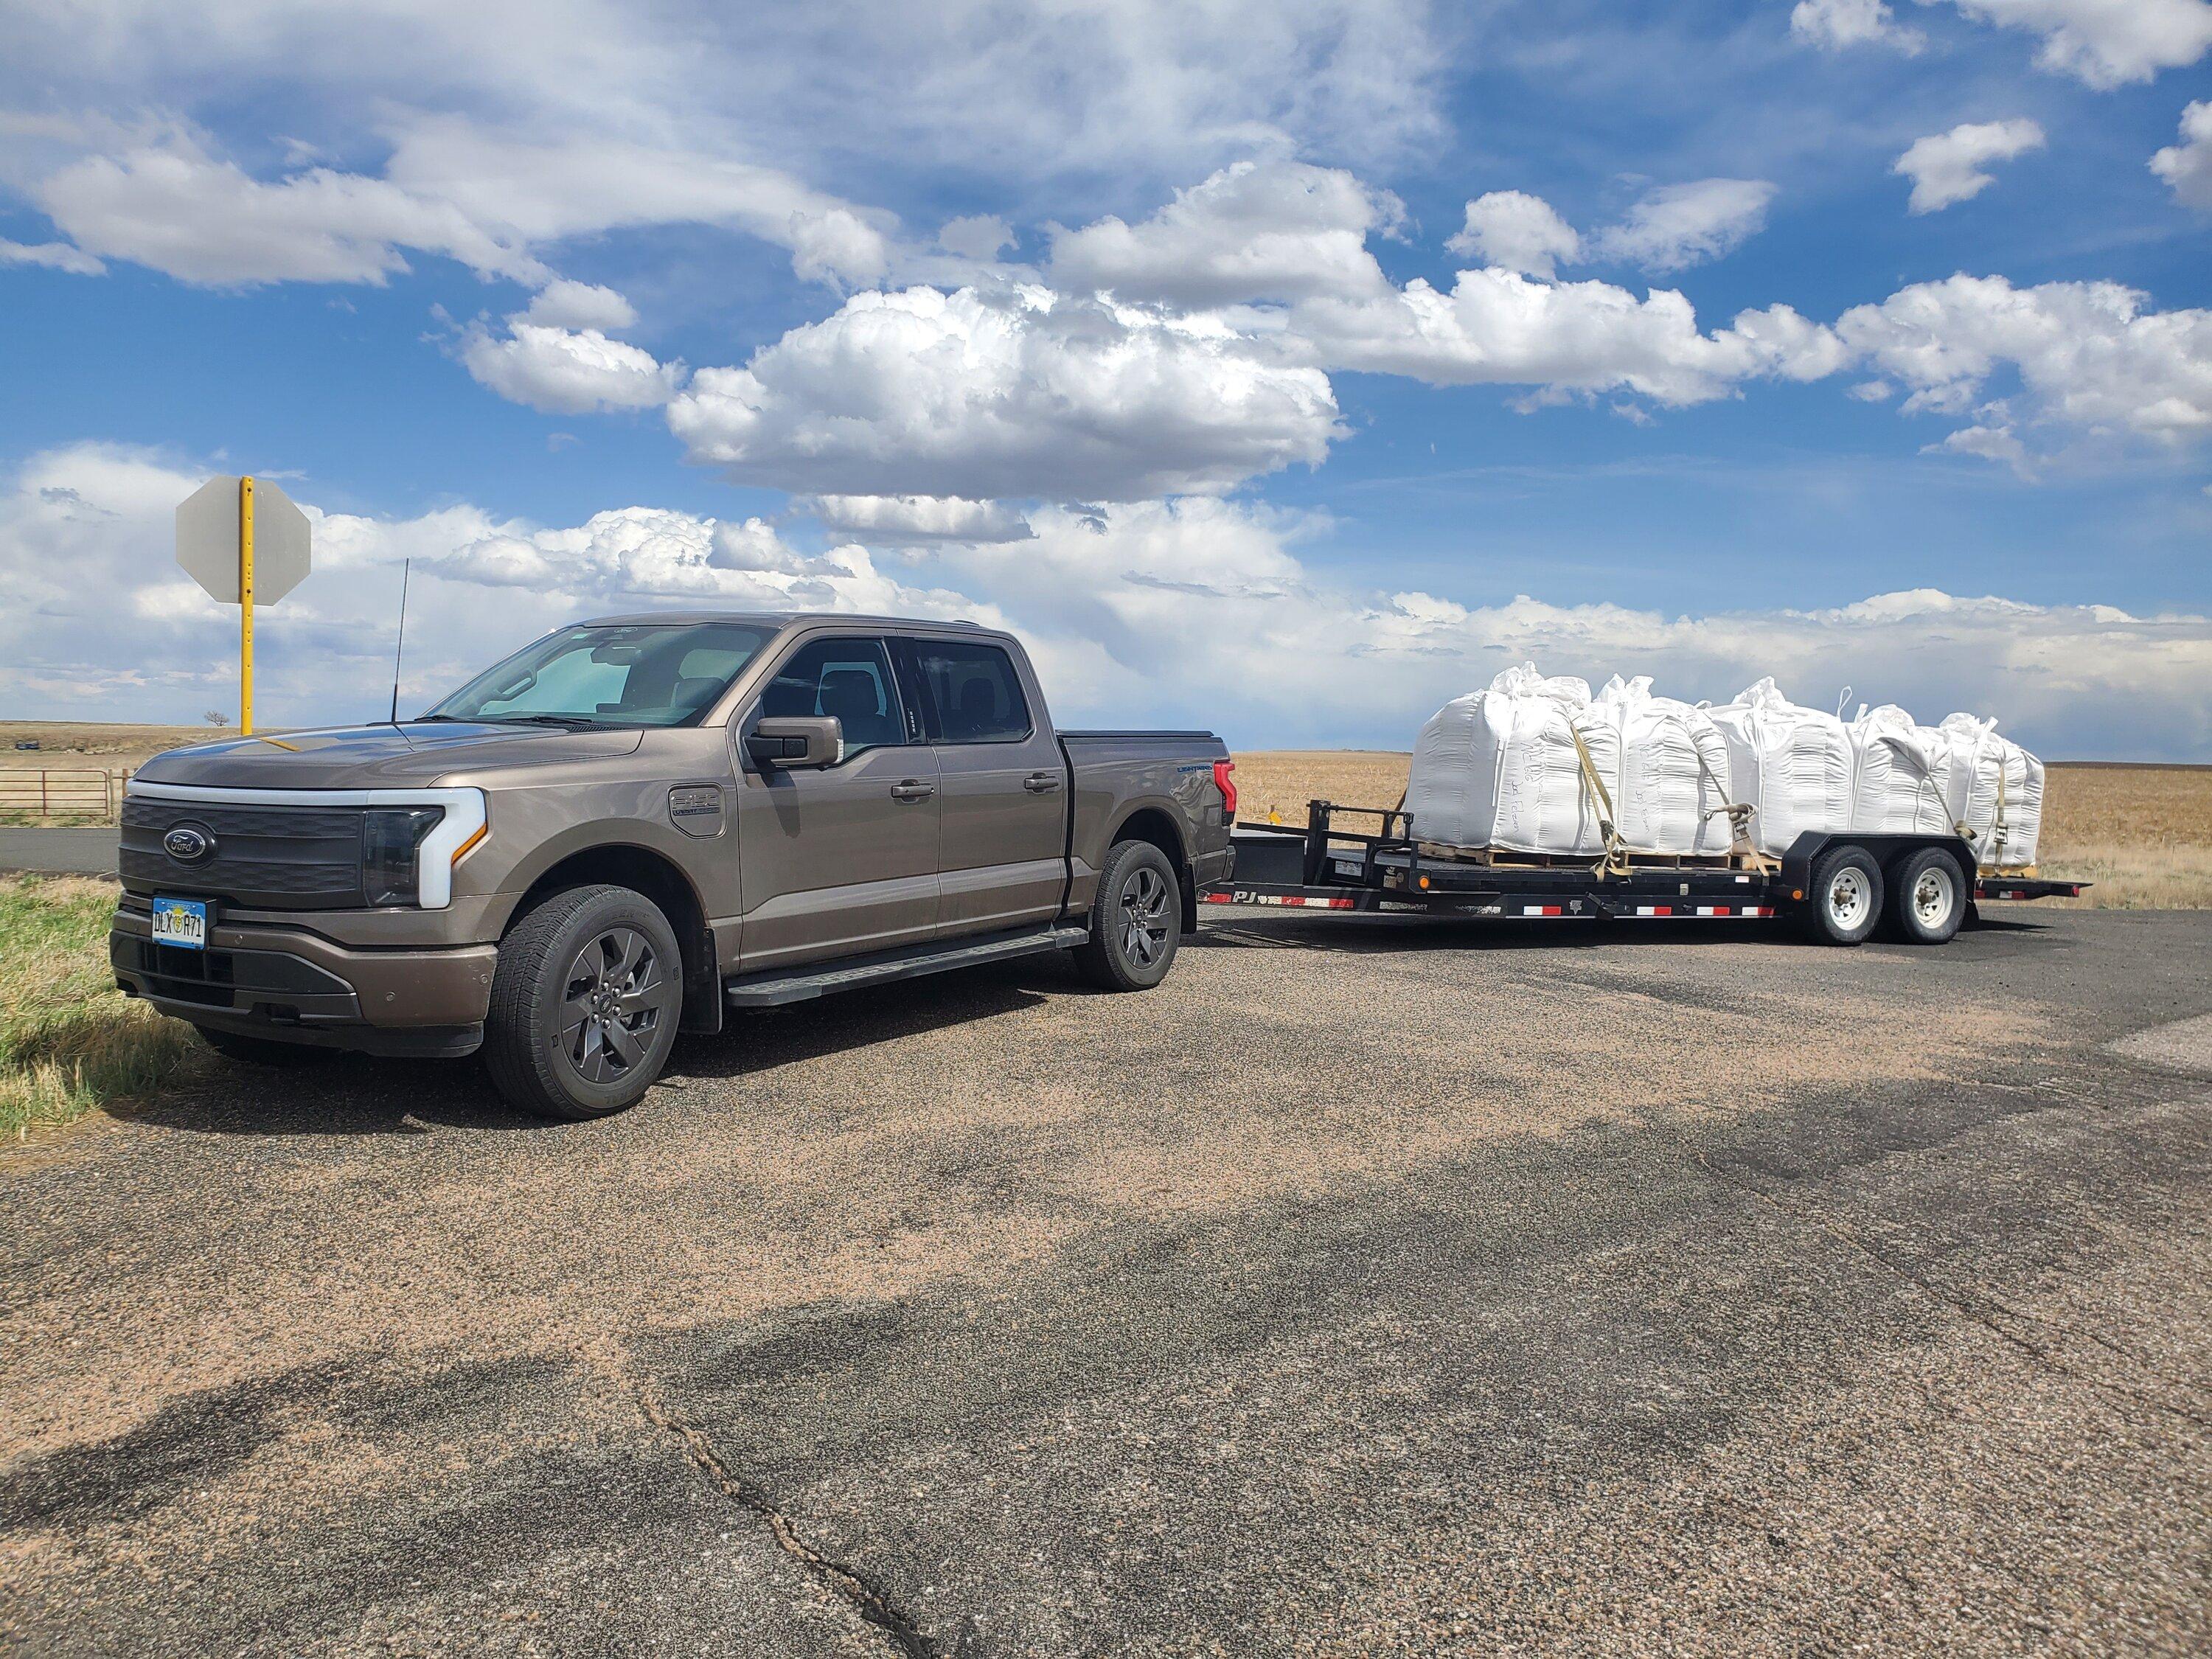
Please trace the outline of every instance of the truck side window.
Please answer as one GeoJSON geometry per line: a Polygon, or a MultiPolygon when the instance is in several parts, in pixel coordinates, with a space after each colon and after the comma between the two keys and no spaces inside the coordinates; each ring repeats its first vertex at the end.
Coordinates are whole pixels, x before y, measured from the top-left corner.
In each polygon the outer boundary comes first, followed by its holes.
{"type": "Polygon", "coordinates": [[[939,721],[938,741],[948,744],[1024,742],[1031,735],[1033,725],[1018,675],[1006,651],[995,646],[923,638],[913,642],[919,667],[931,693],[939,721]]]}
{"type": "Polygon", "coordinates": [[[904,719],[897,700],[891,666],[882,640],[872,638],[831,638],[814,641],[800,647],[780,667],[763,695],[761,714],[771,717],[830,715],[841,721],[846,758],[873,747],[902,744],[906,741],[904,719]]]}

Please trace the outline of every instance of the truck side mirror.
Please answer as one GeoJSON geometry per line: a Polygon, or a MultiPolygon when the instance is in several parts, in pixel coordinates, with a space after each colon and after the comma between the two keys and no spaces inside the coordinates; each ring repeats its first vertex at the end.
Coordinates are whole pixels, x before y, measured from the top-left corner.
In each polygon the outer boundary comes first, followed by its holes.
{"type": "Polygon", "coordinates": [[[745,739],[747,752],[755,762],[764,767],[788,769],[817,769],[836,765],[842,751],[842,737],[840,720],[828,716],[763,717],[745,739]]]}

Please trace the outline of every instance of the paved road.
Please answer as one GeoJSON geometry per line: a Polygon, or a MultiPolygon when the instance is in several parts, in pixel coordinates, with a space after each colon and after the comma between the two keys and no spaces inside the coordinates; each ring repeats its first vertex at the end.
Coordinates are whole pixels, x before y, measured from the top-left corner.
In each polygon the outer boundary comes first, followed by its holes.
{"type": "Polygon", "coordinates": [[[1553,1651],[2203,1652],[2212,1625],[2212,1026],[2181,1026],[2120,1054],[2107,1043],[2212,1011],[2212,915],[2088,913],[1979,930],[1932,954],[1656,933],[1629,944],[1355,918],[1231,917],[1152,997],[1103,997],[1036,963],[780,1012],[685,1052],[678,1081],[612,1123],[540,1128],[505,1114],[458,1067],[340,1063],[308,1074],[207,1077],[152,1109],[0,1164],[0,1646],[55,1654],[454,1652],[859,1655],[1553,1651]]]}
{"type": "Polygon", "coordinates": [[[116,870],[118,832],[113,827],[71,829],[0,827],[0,873],[25,872],[93,875],[113,875],[116,870]]]}

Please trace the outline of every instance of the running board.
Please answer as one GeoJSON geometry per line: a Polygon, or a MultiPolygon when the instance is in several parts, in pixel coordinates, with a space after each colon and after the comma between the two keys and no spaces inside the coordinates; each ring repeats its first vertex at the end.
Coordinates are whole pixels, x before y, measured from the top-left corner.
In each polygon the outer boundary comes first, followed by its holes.
{"type": "Polygon", "coordinates": [[[1088,928],[1061,926],[1042,930],[996,935],[953,945],[913,947],[822,968],[805,967],[750,975],[727,981],[725,993],[729,1005],[738,1009],[776,1006],[820,997],[824,994],[1070,948],[1088,941],[1088,928]]]}

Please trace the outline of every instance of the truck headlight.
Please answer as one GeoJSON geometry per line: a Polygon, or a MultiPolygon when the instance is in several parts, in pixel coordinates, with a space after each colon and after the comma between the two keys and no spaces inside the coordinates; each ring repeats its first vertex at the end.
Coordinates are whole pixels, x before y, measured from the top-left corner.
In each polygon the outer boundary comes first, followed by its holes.
{"type": "Polygon", "coordinates": [[[415,905],[419,900],[419,852],[425,838],[447,814],[443,805],[372,807],[364,813],[362,837],[363,884],[368,906],[415,905]]]}

